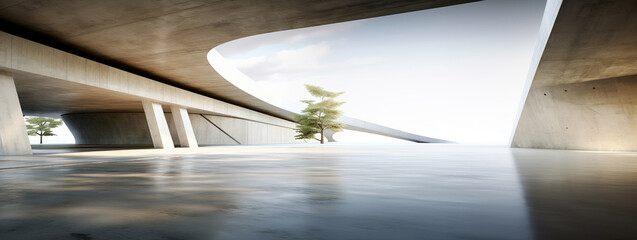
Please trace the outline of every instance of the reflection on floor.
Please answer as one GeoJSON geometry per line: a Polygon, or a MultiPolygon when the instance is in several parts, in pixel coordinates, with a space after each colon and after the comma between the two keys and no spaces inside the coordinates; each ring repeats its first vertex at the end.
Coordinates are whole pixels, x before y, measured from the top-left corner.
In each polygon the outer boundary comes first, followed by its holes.
{"type": "Polygon", "coordinates": [[[537,239],[637,239],[637,153],[566,151],[522,149],[514,149],[513,154],[517,168],[524,190],[537,239]]]}
{"type": "Polygon", "coordinates": [[[91,151],[102,151],[117,150],[140,149],[144,149],[153,148],[152,145],[87,145],[65,144],[31,144],[33,154],[38,155],[60,153],[82,152],[91,151]]]}
{"type": "Polygon", "coordinates": [[[634,238],[637,234],[637,175],[637,154],[472,147],[456,145],[413,144],[381,146],[332,144],[323,146],[305,145],[208,147],[170,151],[143,149],[96,152],[72,152],[23,157],[0,157],[0,239],[534,239],[591,239],[634,238]]]}

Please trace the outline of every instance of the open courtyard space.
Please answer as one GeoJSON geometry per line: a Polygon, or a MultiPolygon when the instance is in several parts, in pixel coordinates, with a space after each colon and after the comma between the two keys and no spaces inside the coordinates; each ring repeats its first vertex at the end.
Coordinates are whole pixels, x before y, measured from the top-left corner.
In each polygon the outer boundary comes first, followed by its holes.
{"type": "Polygon", "coordinates": [[[121,239],[214,240],[323,239],[327,240],[496,239],[637,239],[637,0],[420,0],[398,1],[374,0],[243,0],[221,1],[181,0],[0,0],[0,240],[117,240],[121,239]]]}
{"type": "Polygon", "coordinates": [[[32,156],[0,156],[0,239],[341,239],[635,239],[637,231],[637,153],[518,149],[438,144],[365,145],[343,144],[316,145],[298,144],[292,145],[232,146],[172,150],[146,149],[79,152],[44,151],[32,156]]]}

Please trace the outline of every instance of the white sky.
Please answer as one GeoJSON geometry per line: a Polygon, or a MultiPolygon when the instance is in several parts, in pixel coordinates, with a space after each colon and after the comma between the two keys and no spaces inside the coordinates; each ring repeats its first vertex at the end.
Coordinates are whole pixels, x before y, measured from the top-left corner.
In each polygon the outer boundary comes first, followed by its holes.
{"type": "MultiPolygon", "coordinates": [[[[480,2],[343,23],[265,34],[236,40],[214,48],[242,72],[277,95],[287,97],[285,107],[291,110],[299,110],[304,106],[297,101],[311,98],[304,90],[303,84],[315,84],[333,91],[347,91],[340,99],[348,102],[341,108],[347,116],[430,137],[440,138],[461,143],[502,145],[508,144],[537,37],[546,0],[489,0],[480,2]]],[[[368,137],[351,138],[337,135],[338,140],[360,140],[368,137]]]]}
{"type": "MultiPolygon", "coordinates": [[[[44,136],[43,139],[43,144],[73,144],[76,142],[75,141],[72,134],[68,128],[65,124],[62,125],[52,130],[55,135],[56,133],[56,136],[44,136]]],[[[39,144],[40,138],[39,136],[29,136],[30,143],[33,144],[39,144]]]]}

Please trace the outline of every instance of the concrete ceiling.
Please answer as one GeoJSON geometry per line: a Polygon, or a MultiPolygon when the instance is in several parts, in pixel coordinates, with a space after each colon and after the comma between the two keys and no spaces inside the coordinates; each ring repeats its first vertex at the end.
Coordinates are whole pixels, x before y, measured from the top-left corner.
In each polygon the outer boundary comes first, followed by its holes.
{"type": "Polygon", "coordinates": [[[30,116],[36,116],[59,117],[63,114],[77,112],[142,112],[141,98],[131,95],[63,80],[35,75],[26,73],[14,73],[13,75],[21,106],[24,114],[30,116]]]}
{"type": "MultiPolygon", "coordinates": [[[[0,3],[0,30],[91,59],[140,75],[208,96],[279,117],[289,118],[286,113],[244,92],[228,82],[215,72],[206,59],[209,50],[223,43],[245,37],[265,33],[354,20],[466,3],[476,0],[426,0],[406,1],[340,0],[315,1],[307,0],[271,0],[267,1],[245,0],[222,1],[210,0],[189,1],[183,0],[138,1],[124,0],[85,0],[81,1],[59,0],[5,0],[0,3]]],[[[72,108],[73,99],[33,110],[39,112],[58,107],[72,108]]],[[[22,86],[21,94],[27,94],[23,99],[29,99],[29,89],[22,86]]],[[[122,110],[131,108],[131,101],[124,101],[122,110]]]]}

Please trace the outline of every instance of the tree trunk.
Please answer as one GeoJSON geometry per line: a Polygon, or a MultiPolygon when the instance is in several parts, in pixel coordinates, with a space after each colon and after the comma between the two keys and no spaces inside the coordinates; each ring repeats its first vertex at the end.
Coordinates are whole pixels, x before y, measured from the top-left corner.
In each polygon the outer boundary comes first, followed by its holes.
{"type": "Polygon", "coordinates": [[[321,129],[321,133],[320,142],[322,144],[324,144],[324,129],[321,129]]]}
{"type": "Polygon", "coordinates": [[[40,135],[40,144],[42,144],[43,140],[42,142],[43,136],[44,135],[40,135]]]}

